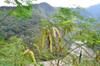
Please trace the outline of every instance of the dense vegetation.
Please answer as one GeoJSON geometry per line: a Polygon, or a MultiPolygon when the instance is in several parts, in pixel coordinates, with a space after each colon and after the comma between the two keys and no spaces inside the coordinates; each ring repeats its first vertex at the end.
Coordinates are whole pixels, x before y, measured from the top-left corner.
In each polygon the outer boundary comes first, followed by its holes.
{"type": "MultiPolygon", "coordinates": [[[[65,66],[67,66],[68,63],[72,64],[74,66],[99,66],[100,64],[100,49],[96,48],[96,46],[99,46],[100,42],[100,36],[99,23],[96,23],[96,21],[94,18],[90,17],[85,17],[81,15],[79,11],[69,8],[55,8],[58,10],[52,9],[51,10],[52,12],[53,13],[49,14],[50,11],[45,14],[44,13],[42,9],[37,7],[37,5],[32,6],[32,5],[29,1],[28,4],[27,2],[28,6],[21,4],[18,0],[14,0],[17,5],[17,7],[13,7],[6,9],[4,8],[6,7],[2,7],[0,13],[0,54],[0,66],[24,66],[30,64],[32,64],[36,66],[42,66],[42,64],[38,62],[53,60],[58,60],[58,62],[57,66],[59,66],[59,61],[63,61],[65,64],[65,66]],[[72,52],[69,52],[69,45],[75,41],[80,41],[85,42],[86,45],[91,48],[95,51],[96,55],[93,60],[88,60],[87,58],[85,61],[83,57],[82,59],[82,55],[80,52],[80,56],[77,56],[70,53],[72,52]],[[51,15],[52,14],[54,15],[51,15]]],[[[81,47],[84,51],[85,49],[80,46],[82,45],[78,46],[81,47]]],[[[7,2],[11,2],[8,0],[7,0],[7,2]]],[[[74,50],[73,48],[72,51],[74,50]]]]}

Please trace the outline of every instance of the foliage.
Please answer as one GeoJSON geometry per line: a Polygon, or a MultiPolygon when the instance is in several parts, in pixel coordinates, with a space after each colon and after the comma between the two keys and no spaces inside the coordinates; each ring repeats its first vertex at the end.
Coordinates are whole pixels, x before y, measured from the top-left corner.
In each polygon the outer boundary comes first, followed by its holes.
{"type": "Polygon", "coordinates": [[[83,62],[75,66],[99,66],[99,63],[95,62],[97,61],[91,60],[93,61],[89,60],[91,61],[83,60],[83,62]]]}
{"type": "Polygon", "coordinates": [[[25,45],[23,41],[19,38],[15,37],[12,37],[8,40],[10,41],[0,40],[0,66],[22,66],[28,64],[34,63],[36,61],[32,61],[30,57],[29,59],[29,57],[24,55],[25,47],[25,45]]]}
{"type": "Polygon", "coordinates": [[[84,23],[78,24],[78,26],[79,30],[77,31],[73,38],[79,40],[83,41],[84,43],[86,41],[88,45],[89,46],[93,48],[95,44],[100,44],[98,42],[100,39],[99,33],[98,32],[100,31],[95,28],[97,27],[91,28],[93,25],[91,23],[87,22],[88,23],[84,23]]]}
{"type": "Polygon", "coordinates": [[[29,1],[25,0],[13,0],[15,1],[9,0],[5,0],[6,3],[16,5],[16,8],[11,10],[9,10],[9,12],[10,14],[8,15],[13,15],[19,17],[27,17],[32,16],[32,1],[34,0],[27,0],[29,1]],[[11,12],[13,13],[10,13],[11,12]]]}
{"type": "MultiPolygon", "coordinates": [[[[90,28],[94,25],[92,25],[95,20],[91,18],[84,18],[80,16],[78,19],[79,14],[78,16],[75,12],[68,8],[60,8],[58,13],[54,15],[53,19],[56,20],[52,22],[46,19],[42,19],[38,26],[39,26],[38,31],[39,29],[38,33],[35,34],[34,39],[30,39],[32,40],[32,43],[29,39],[34,37],[32,36],[28,38],[27,39],[26,43],[23,43],[26,41],[24,41],[20,38],[14,37],[16,36],[12,37],[11,36],[6,40],[1,39],[0,41],[0,62],[1,66],[24,66],[26,64],[33,64],[37,65],[37,60],[38,62],[42,61],[46,61],[56,59],[63,59],[67,56],[65,55],[70,55],[70,53],[68,51],[68,45],[71,43],[68,43],[74,40],[79,40],[84,42],[86,41],[88,46],[94,46],[96,44],[100,43],[100,34],[98,30],[95,29],[97,28],[90,28]],[[82,19],[79,18],[81,17],[82,19]],[[81,21],[78,21],[79,20],[81,21]],[[71,40],[68,40],[69,39],[71,40]]],[[[30,4],[27,5],[29,6],[26,6],[21,3],[17,0],[14,0],[17,5],[16,9],[14,9],[14,10],[11,14],[15,15],[19,17],[19,16],[23,16],[28,17],[26,16],[31,15],[32,5],[30,4]]],[[[21,34],[20,31],[23,33],[27,27],[32,29],[28,31],[22,35],[27,36],[31,35],[30,34],[31,32],[34,33],[32,30],[33,30],[33,24],[31,27],[31,22],[28,27],[24,25],[22,29],[23,30],[22,32],[20,28],[14,26],[11,28],[15,27],[16,28],[11,30],[15,32],[16,33],[21,34]],[[28,32],[30,31],[30,33],[28,32]]],[[[79,66],[77,65],[81,66],[81,64],[82,64],[86,64],[87,66],[86,61],[83,61],[80,65],[80,63],[77,62],[73,56],[71,56],[73,62],[71,63],[74,65],[79,66]]],[[[21,27],[22,27],[22,23],[18,24],[19,23],[12,23],[15,24],[21,27]]],[[[3,29],[6,31],[10,30],[8,28],[9,26],[3,29]]],[[[0,33],[0,37],[2,38],[3,34],[2,36],[3,33],[0,33]]],[[[92,61],[88,63],[92,66],[91,63],[92,61]]],[[[98,66],[98,62],[96,62],[97,65],[95,66],[98,66]]],[[[9,33],[6,34],[10,35],[9,33]]],[[[25,37],[24,39],[26,39],[25,37]]],[[[78,56],[77,58],[79,58],[78,56]]],[[[95,64],[94,62],[93,64],[95,64]]]]}
{"type": "Polygon", "coordinates": [[[14,11],[10,14],[13,15],[14,15],[18,17],[23,17],[21,16],[26,17],[28,17],[32,15],[32,6],[30,5],[28,6],[17,6],[15,10],[14,8],[14,11]]]}
{"type": "Polygon", "coordinates": [[[5,3],[11,4],[10,3],[14,5],[20,6],[32,4],[32,1],[34,0],[27,0],[29,1],[25,0],[5,0],[5,3]]]}

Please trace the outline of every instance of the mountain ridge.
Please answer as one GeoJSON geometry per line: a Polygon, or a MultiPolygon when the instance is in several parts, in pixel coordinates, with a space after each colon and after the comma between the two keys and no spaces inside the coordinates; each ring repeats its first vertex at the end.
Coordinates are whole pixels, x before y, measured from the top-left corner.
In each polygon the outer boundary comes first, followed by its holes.
{"type": "Polygon", "coordinates": [[[99,19],[100,17],[100,4],[96,4],[96,5],[91,6],[85,9],[87,10],[87,11],[94,15],[95,18],[99,19]]]}
{"type": "MultiPolygon", "coordinates": [[[[17,35],[21,37],[24,35],[26,37],[34,37],[35,34],[33,36],[33,33],[36,33],[36,34],[40,31],[35,29],[38,29],[39,27],[38,28],[39,24],[38,23],[42,21],[39,19],[43,18],[47,18],[46,19],[58,9],[54,7],[52,7],[52,6],[48,4],[43,2],[43,3],[38,4],[34,4],[33,7],[34,8],[32,13],[32,17],[30,17],[27,19],[20,18],[18,19],[9,15],[8,16],[3,22],[0,22],[0,37],[2,37],[2,36],[6,38],[8,38],[13,35],[17,35]]],[[[6,13],[5,10],[6,11],[11,8],[16,8],[14,7],[8,7],[2,6],[1,8],[0,6],[0,10],[4,10],[4,12],[4,14],[0,14],[0,21],[6,14],[6,13]]],[[[89,12],[84,12],[84,10],[82,10],[82,14],[84,14],[84,16],[88,15],[86,16],[91,15],[87,13],[89,12]]],[[[87,11],[88,8],[84,9],[87,11]]]]}

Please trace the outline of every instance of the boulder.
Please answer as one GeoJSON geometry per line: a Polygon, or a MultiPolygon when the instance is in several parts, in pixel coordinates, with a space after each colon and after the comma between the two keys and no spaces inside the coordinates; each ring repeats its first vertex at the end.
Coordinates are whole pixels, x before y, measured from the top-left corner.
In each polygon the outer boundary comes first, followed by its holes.
{"type": "Polygon", "coordinates": [[[79,41],[75,41],[75,42],[71,44],[70,49],[69,53],[70,51],[72,55],[73,54],[74,54],[78,56],[80,55],[80,53],[83,55],[81,56],[89,59],[92,59],[96,57],[96,54],[91,48],[87,47],[87,45],[83,42],[79,41]]]}

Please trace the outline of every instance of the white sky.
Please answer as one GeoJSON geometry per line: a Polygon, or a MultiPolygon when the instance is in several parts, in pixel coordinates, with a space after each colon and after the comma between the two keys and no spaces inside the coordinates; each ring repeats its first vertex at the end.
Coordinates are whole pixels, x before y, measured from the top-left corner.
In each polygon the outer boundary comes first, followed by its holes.
{"type": "MultiPolygon", "coordinates": [[[[100,4],[100,0],[38,0],[33,3],[36,3],[46,2],[53,6],[57,7],[61,6],[66,7],[77,7],[75,6],[84,7],[88,7],[93,5],[100,4]]],[[[9,4],[4,3],[4,0],[0,0],[0,6],[7,6],[9,4]]],[[[12,6],[10,3],[9,6],[12,6]]]]}

